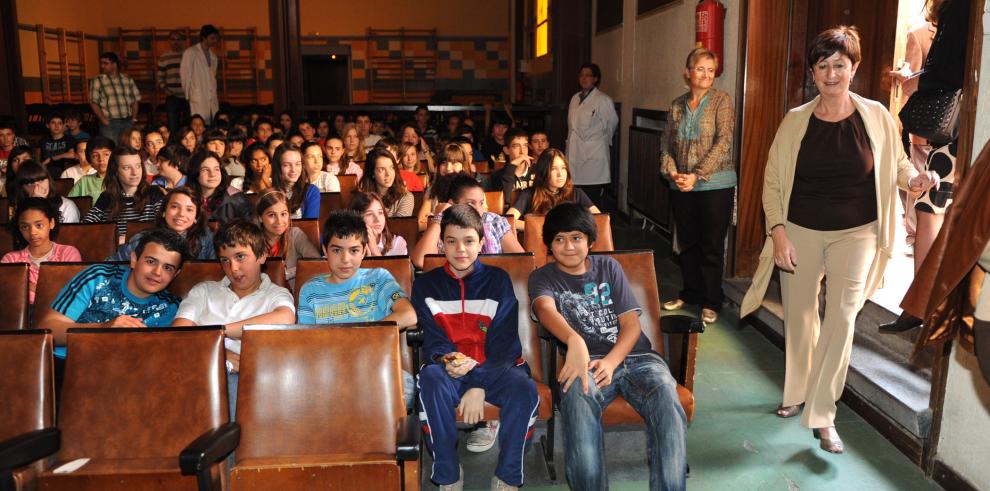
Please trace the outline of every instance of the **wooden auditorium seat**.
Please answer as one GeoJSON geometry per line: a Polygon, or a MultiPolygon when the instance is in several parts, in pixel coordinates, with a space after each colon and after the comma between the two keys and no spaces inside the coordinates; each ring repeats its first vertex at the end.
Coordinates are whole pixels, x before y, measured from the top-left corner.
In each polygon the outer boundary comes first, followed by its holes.
{"type": "Polygon", "coordinates": [[[320,241],[321,227],[322,225],[320,219],[293,219],[291,222],[292,226],[297,227],[304,232],[307,237],[317,249],[321,249],[320,241]]]}
{"type": "MultiPolygon", "coordinates": [[[[536,256],[536,267],[544,266],[551,258],[547,248],[543,241],[543,227],[545,215],[526,214],[524,218],[524,241],[523,246],[526,251],[533,252],[536,256]]],[[[603,252],[615,250],[612,236],[610,216],[608,213],[593,214],[599,235],[590,250],[595,252],[603,252]]]]}
{"type": "Polygon", "coordinates": [[[0,391],[3,401],[0,405],[0,489],[23,490],[35,490],[35,477],[47,467],[44,459],[55,453],[59,447],[59,430],[54,427],[55,415],[53,372],[53,341],[50,331],[43,330],[0,331],[0,391]]]}
{"type": "Polygon", "coordinates": [[[328,217],[331,211],[343,208],[347,202],[343,201],[342,193],[332,193],[322,192],[320,199],[320,205],[319,220],[321,225],[328,217]]]}
{"type": "Polygon", "coordinates": [[[412,192],[414,199],[414,205],[413,212],[415,218],[416,214],[420,210],[425,199],[425,191],[418,191],[412,192]]]}
{"type": "Polygon", "coordinates": [[[76,197],[68,197],[77,207],[80,213],[80,217],[85,217],[88,212],[92,207],[93,203],[92,197],[88,196],[78,196],[76,197]]]}
{"type": "Polygon", "coordinates": [[[393,322],[331,326],[247,326],[243,332],[236,419],[243,430],[230,480],[231,491],[264,489],[285,491],[319,489],[418,490],[420,486],[419,463],[421,430],[416,413],[407,416],[404,405],[398,330],[393,322]]]}
{"type": "Polygon", "coordinates": [[[237,424],[228,422],[228,412],[223,331],[220,327],[196,328],[70,329],[67,335],[67,357],[58,418],[62,441],[53,469],[80,458],[88,458],[89,462],[71,473],[44,472],[38,476],[38,489],[80,491],[117,489],[168,490],[196,490],[198,481],[201,489],[221,489],[223,465],[217,465],[236,447],[239,431],[237,424]]]}
{"type": "Polygon", "coordinates": [[[407,244],[407,250],[411,251],[418,241],[420,235],[418,219],[415,215],[410,217],[397,217],[387,218],[387,222],[389,229],[394,235],[403,237],[407,244]]]}
{"type": "MultiPolygon", "coordinates": [[[[173,280],[167,290],[183,299],[195,285],[203,281],[220,281],[226,276],[218,260],[190,260],[185,262],[181,271],[173,280]]],[[[270,278],[273,284],[286,287],[284,262],[282,258],[273,257],[266,260],[263,270],[270,278]]]]}
{"type": "Polygon", "coordinates": [[[19,330],[28,328],[29,296],[30,281],[29,270],[29,264],[25,263],[15,264],[0,264],[0,291],[4,294],[3,307],[0,311],[0,330],[19,330]]]}
{"type": "Polygon", "coordinates": [[[126,228],[125,237],[128,242],[133,236],[137,234],[154,228],[155,223],[150,221],[145,221],[141,222],[135,221],[128,221],[126,224],[126,228]]]}
{"type": "Polygon", "coordinates": [[[59,196],[67,196],[71,190],[75,183],[75,180],[71,178],[53,178],[55,186],[56,192],[59,196]]]}
{"type": "Polygon", "coordinates": [[[86,262],[98,262],[103,261],[115,251],[118,245],[117,241],[116,222],[102,222],[100,223],[77,223],[60,225],[57,238],[58,243],[74,245],[79,250],[82,260],[86,262]]]}
{"type": "MultiPolygon", "coordinates": [[[[398,256],[366,257],[362,262],[361,267],[370,269],[377,268],[384,268],[390,273],[407,296],[411,296],[413,279],[413,271],[409,256],[398,256]]],[[[316,276],[329,273],[329,267],[325,259],[304,259],[300,258],[297,263],[295,286],[293,294],[298,306],[299,296],[302,286],[308,281],[316,276]]],[[[418,373],[419,365],[418,349],[409,348],[401,350],[403,369],[414,374],[418,373]]],[[[413,328],[401,329],[400,335],[403,346],[407,346],[406,331],[413,328]]]]}
{"type": "Polygon", "coordinates": [[[351,195],[355,190],[357,183],[357,174],[343,174],[336,176],[339,182],[340,186],[341,201],[342,205],[340,206],[346,206],[349,204],[351,195]]]}
{"type": "MultiPolygon", "coordinates": [[[[546,433],[541,439],[543,450],[543,459],[551,479],[556,480],[556,474],[553,464],[553,436],[555,424],[553,398],[546,364],[544,360],[541,341],[538,334],[538,325],[531,320],[528,298],[528,282],[530,274],[535,270],[534,254],[530,252],[526,253],[479,255],[480,260],[486,265],[501,268],[509,274],[518,303],[518,328],[522,351],[522,357],[528,364],[540,398],[538,418],[548,423],[546,433]]],[[[444,265],[447,261],[443,255],[428,255],[424,258],[423,271],[425,272],[444,265]]],[[[497,420],[499,416],[498,408],[486,402],[484,413],[484,420],[497,420]]]]}
{"type": "Polygon", "coordinates": [[[486,206],[488,211],[493,213],[500,214],[504,213],[505,209],[504,204],[504,193],[501,191],[485,191],[486,206]]]}

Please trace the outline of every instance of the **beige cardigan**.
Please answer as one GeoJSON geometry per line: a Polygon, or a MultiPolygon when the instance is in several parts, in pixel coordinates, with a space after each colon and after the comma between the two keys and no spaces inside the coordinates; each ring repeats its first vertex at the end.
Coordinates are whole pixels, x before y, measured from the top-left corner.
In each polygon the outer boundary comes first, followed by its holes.
{"type": "MultiPolygon", "coordinates": [[[[879,285],[892,249],[895,234],[897,187],[908,189],[908,180],[918,174],[905,154],[897,125],[887,109],[881,103],[850,93],[853,102],[864,122],[873,152],[876,187],[878,236],[876,253],[868,273],[864,295],[860,301],[859,308],[879,285]]],[[[811,117],[821,97],[817,97],[808,103],[789,111],[781,122],[769,152],[763,187],[763,204],[768,235],[751,285],[740,306],[740,317],[745,316],[760,307],[774,269],[772,240],[769,236],[770,228],[786,221],[797,156],[811,117]]]]}

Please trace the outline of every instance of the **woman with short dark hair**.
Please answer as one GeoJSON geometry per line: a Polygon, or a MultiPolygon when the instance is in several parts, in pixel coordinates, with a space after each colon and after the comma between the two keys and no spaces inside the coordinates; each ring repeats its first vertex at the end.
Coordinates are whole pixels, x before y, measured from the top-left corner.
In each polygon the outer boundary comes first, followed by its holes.
{"type": "Polygon", "coordinates": [[[819,34],[810,45],[807,62],[820,96],[788,112],[779,126],[766,163],[763,193],[767,238],[753,282],[742,303],[739,316],[750,314],[760,306],[775,267],[779,268],[784,316],[786,361],[783,400],[776,412],[782,419],[799,414],[803,405],[802,425],[813,429],[822,449],[832,453],[843,453],[843,445],[835,428],[836,403],[844,386],[849,363],[856,315],[880,283],[895,241],[897,187],[920,194],[939,180],[934,172],[918,174],[905,154],[897,124],[884,105],[848,91],[861,59],[859,34],[853,27],[839,26],[819,34]],[[827,278],[824,321],[820,321],[818,299],[822,277],[827,278]]]}

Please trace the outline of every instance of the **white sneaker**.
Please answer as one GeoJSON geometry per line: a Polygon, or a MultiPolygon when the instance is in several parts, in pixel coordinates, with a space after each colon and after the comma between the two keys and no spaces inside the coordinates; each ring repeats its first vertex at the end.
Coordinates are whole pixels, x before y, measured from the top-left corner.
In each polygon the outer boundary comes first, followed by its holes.
{"type": "Polygon", "coordinates": [[[495,476],[493,476],[491,481],[491,485],[490,487],[491,491],[518,491],[519,487],[511,486],[501,480],[495,476]]]}
{"type": "Polygon", "coordinates": [[[487,451],[493,447],[496,441],[499,428],[499,420],[485,422],[486,424],[472,432],[468,437],[466,441],[466,447],[469,451],[478,453],[487,451]]]}
{"type": "Polygon", "coordinates": [[[459,465],[459,477],[458,481],[452,484],[442,485],[439,486],[439,491],[463,491],[464,483],[464,476],[463,467],[459,465]]]}

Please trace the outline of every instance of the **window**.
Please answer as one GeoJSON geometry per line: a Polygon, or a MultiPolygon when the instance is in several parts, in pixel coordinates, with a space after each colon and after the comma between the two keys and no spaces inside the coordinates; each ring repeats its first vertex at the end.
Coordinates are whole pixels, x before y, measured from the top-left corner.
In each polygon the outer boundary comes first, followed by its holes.
{"type": "Polygon", "coordinates": [[[535,0],[536,14],[535,51],[535,59],[548,54],[548,33],[549,25],[548,12],[549,0],[535,0]]]}

